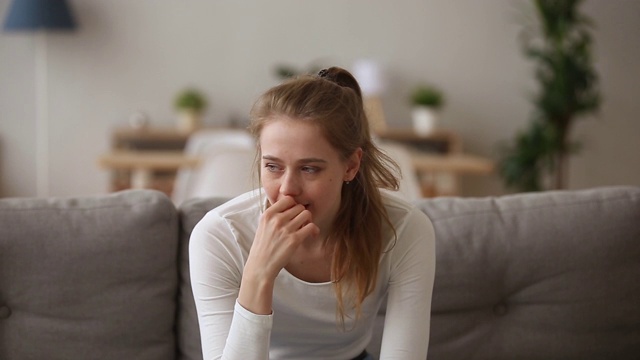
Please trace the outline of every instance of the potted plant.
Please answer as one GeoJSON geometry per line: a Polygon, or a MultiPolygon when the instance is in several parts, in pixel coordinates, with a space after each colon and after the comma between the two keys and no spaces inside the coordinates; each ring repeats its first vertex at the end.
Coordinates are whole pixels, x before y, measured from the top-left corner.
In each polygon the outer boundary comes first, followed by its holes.
{"type": "Polygon", "coordinates": [[[440,110],[444,103],[444,96],[441,90],[431,85],[421,84],[413,89],[410,96],[410,100],[412,107],[412,118],[414,130],[419,134],[424,135],[431,133],[436,128],[440,110]]]}
{"type": "Polygon", "coordinates": [[[538,191],[550,189],[565,189],[567,179],[568,157],[580,147],[570,139],[570,131],[577,120],[597,112],[600,104],[600,93],[597,74],[591,56],[592,37],[590,32],[593,22],[578,10],[582,0],[534,0],[537,24],[525,28],[523,41],[525,55],[536,63],[535,75],[538,85],[537,91],[532,98],[533,109],[529,126],[517,133],[511,141],[502,145],[499,167],[500,173],[506,185],[521,191],[538,191]]]}
{"type": "Polygon", "coordinates": [[[275,74],[279,79],[284,80],[305,74],[317,74],[323,67],[313,64],[309,65],[303,68],[294,66],[289,64],[283,64],[277,64],[274,70],[275,74]]]}
{"type": "Polygon", "coordinates": [[[207,107],[207,102],[203,94],[199,91],[193,88],[188,88],[180,92],[176,97],[174,105],[179,114],[179,121],[178,126],[180,130],[190,132],[196,130],[201,124],[202,115],[207,107]]]}

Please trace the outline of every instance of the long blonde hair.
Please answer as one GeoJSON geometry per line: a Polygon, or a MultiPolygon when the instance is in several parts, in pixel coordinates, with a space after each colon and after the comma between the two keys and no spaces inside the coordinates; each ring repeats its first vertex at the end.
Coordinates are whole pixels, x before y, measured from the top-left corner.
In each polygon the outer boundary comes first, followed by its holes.
{"type": "Polygon", "coordinates": [[[285,116],[298,121],[307,121],[318,125],[327,141],[336,149],[345,161],[360,147],[363,151],[360,168],[355,178],[348,184],[343,184],[341,203],[328,240],[334,247],[331,268],[331,275],[338,303],[337,316],[343,326],[346,311],[345,296],[356,312],[356,320],[361,314],[361,305],[365,298],[374,291],[377,281],[379,262],[384,246],[385,233],[396,235],[380,195],[380,188],[397,190],[399,169],[396,163],[376,147],[372,140],[359,86],[355,78],[346,70],[337,67],[321,70],[317,76],[303,76],[289,80],[268,90],[257,100],[252,109],[250,129],[258,144],[262,128],[275,116],[285,116]]]}

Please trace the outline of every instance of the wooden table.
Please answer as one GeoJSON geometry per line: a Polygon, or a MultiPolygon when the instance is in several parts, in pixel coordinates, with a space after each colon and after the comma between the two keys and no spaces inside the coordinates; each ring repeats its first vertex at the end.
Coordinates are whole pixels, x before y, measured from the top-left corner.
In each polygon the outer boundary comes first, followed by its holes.
{"type": "Polygon", "coordinates": [[[492,160],[484,157],[464,153],[462,139],[455,131],[439,128],[428,134],[419,134],[410,128],[390,128],[377,132],[376,136],[385,141],[403,145],[411,152],[419,181],[422,188],[423,196],[428,197],[447,195],[460,195],[459,178],[463,175],[490,175],[494,170],[495,166],[492,160]]]}
{"type": "Polygon", "coordinates": [[[492,160],[483,157],[461,153],[456,153],[449,155],[442,155],[412,152],[413,163],[417,171],[422,172],[446,172],[460,174],[473,174],[486,175],[493,172],[495,166],[492,160]]]}
{"type": "Polygon", "coordinates": [[[474,155],[462,153],[445,154],[445,155],[413,151],[412,158],[422,190],[423,196],[427,197],[442,196],[460,196],[459,184],[459,179],[461,175],[488,175],[494,172],[495,166],[494,162],[490,159],[474,155]]]}
{"type": "Polygon", "coordinates": [[[182,151],[134,151],[120,150],[102,155],[98,160],[99,165],[105,168],[116,170],[129,170],[132,172],[131,183],[131,188],[149,188],[153,175],[154,171],[163,171],[161,170],[175,171],[182,167],[194,167],[199,165],[200,161],[199,157],[185,155],[182,151]]]}

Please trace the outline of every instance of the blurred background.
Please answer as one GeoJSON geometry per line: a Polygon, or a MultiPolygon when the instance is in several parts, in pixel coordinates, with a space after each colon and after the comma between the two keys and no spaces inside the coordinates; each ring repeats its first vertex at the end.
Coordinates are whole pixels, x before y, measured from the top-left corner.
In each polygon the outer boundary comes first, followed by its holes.
{"type": "MultiPolygon", "coordinates": [[[[533,108],[530,99],[536,88],[533,62],[523,55],[520,39],[523,28],[536,20],[529,0],[383,0],[317,1],[278,0],[266,1],[145,0],[75,1],[67,1],[77,25],[72,31],[47,31],[45,38],[32,32],[0,32],[0,197],[37,196],[38,139],[37,134],[38,91],[45,87],[48,128],[45,134],[48,183],[44,195],[69,196],[105,193],[113,190],[110,170],[100,166],[98,159],[113,148],[113,134],[119,129],[137,126],[140,121],[151,127],[175,127],[176,119],[175,97],[185,88],[197,88],[206,98],[208,106],[201,126],[210,127],[246,126],[249,108],[259,94],[283,79],[278,72],[284,65],[300,71],[334,65],[352,70],[364,61],[375,64],[383,80],[379,93],[385,124],[390,128],[412,128],[410,93],[418,83],[434,84],[447,96],[440,113],[439,127],[452,131],[462,140],[465,152],[496,161],[498,145],[528,125],[533,108]]],[[[567,187],[573,189],[607,185],[640,185],[640,102],[635,99],[640,85],[640,0],[589,0],[581,8],[593,21],[593,64],[598,75],[602,100],[598,114],[576,121],[570,137],[583,143],[580,152],[570,158],[567,187]]],[[[461,176],[460,193],[465,196],[497,195],[510,192],[496,171],[490,174],[461,176]]],[[[0,0],[0,19],[5,20],[12,1],[0,0]]]]}

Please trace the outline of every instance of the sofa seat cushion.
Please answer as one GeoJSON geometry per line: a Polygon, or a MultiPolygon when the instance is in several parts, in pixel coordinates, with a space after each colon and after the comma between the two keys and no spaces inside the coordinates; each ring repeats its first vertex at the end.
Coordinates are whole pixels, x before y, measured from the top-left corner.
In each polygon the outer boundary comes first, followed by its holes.
{"type": "Polygon", "coordinates": [[[177,212],[171,202],[162,192],[135,190],[108,195],[73,198],[43,199],[0,199],[0,308],[5,309],[6,316],[0,317],[0,360],[43,359],[174,359],[176,350],[174,328],[176,311],[178,227],[177,212]]]}

